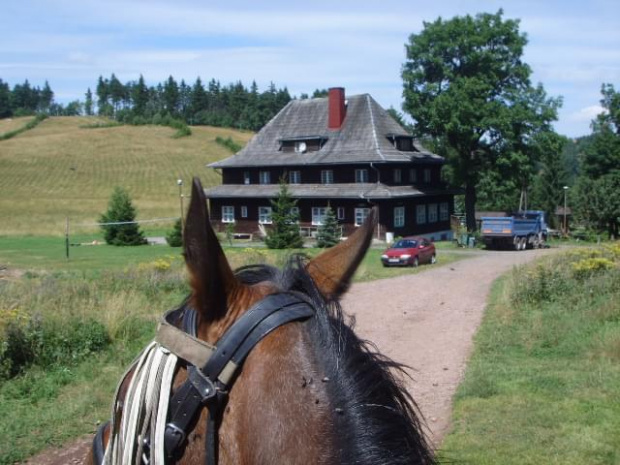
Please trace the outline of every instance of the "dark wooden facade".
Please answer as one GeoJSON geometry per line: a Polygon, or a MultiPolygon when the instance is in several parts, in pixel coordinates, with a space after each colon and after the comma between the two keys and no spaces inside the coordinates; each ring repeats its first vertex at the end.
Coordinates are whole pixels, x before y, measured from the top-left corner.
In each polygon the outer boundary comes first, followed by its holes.
{"type": "Polygon", "coordinates": [[[451,239],[450,217],[454,211],[453,192],[445,188],[441,180],[441,169],[445,159],[427,151],[401,127],[368,95],[354,96],[344,103],[344,89],[331,89],[328,99],[319,99],[292,101],[257,134],[243,150],[228,159],[209,165],[222,173],[222,185],[205,191],[210,202],[212,224],[221,231],[234,222],[234,232],[256,234],[271,227],[263,214],[277,195],[279,182],[283,180],[289,184],[289,191],[297,201],[300,228],[307,236],[315,233],[320,223],[321,208],[330,207],[337,216],[344,236],[349,235],[359,224],[366,208],[378,207],[380,222],[375,236],[381,240],[391,236],[422,235],[436,240],[451,239]]]}

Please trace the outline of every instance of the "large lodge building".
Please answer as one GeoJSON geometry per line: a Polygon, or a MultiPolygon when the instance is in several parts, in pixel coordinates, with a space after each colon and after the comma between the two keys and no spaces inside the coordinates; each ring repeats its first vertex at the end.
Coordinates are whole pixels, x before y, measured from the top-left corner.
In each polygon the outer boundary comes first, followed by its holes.
{"type": "Polygon", "coordinates": [[[437,240],[451,239],[450,219],[454,206],[454,192],[446,189],[439,176],[444,158],[426,150],[410,135],[368,94],[345,97],[344,88],[331,88],[327,98],[292,100],[240,151],[232,156],[207,166],[221,171],[223,184],[206,190],[209,199],[213,224],[220,229],[233,222],[235,233],[254,233],[271,224],[271,200],[278,196],[280,179],[286,179],[291,197],[296,198],[301,232],[312,236],[321,224],[328,206],[334,211],[345,237],[362,224],[373,205],[378,207],[379,221],[375,237],[382,239],[392,236],[420,235],[437,240]]]}

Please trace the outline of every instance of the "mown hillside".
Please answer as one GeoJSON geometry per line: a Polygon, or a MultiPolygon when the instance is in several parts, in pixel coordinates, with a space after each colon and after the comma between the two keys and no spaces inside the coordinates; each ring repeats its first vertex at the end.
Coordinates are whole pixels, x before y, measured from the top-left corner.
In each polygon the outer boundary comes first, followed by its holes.
{"type": "MultiPolygon", "coordinates": [[[[187,194],[192,176],[199,176],[206,187],[220,182],[219,175],[204,165],[230,155],[230,150],[215,142],[216,137],[229,138],[242,146],[252,137],[252,133],[220,128],[192,127],[192,136],[173,138],[175,130],[165,126],[124,126],[93,128],[85,127],[101,120],[94,117],[53,117],[45,120],[36,127],[11,139],[0,142],[0,235],[60,235],[64,233],[66,216],[74,223],[94,222],[106,208],[111,192],[116,185],[128,189],[138,211],[138,219],[179,216],[179,190],[176,179],[184,179],[187,194]]],[[[0,120],[0,133],[19,127],[19,120],[25,124],[27,119],[12,120],[0,120]]]]}

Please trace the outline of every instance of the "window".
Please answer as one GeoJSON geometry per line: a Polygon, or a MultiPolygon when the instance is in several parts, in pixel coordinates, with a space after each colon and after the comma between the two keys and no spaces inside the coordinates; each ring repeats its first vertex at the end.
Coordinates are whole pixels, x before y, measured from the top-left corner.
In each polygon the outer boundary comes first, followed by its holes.
{"type": "Polygon", "coordinates": [[[400,169],[394,169],[393,176],[394,183],[401,183],[402,181],[402,170],[400,169]]]}
{"type": "Polygon", "coordinates": [[[260,184],[270,184],[270,172],[268,171],[260,171],[259,174],[259,180],[260,184]]]}
{"type": "Polygon", "coordinates": [[[313,207],[312,210],[312,225],[322,225],[325,217],[327,213],[327,207],[313,207]]]}
{"type": "Polygon", "coordinates": [[[355,226],[361,226],[366,219],[369,214],[370,210],[370,208],[355,208],[355,226]]]}
{"type": "Polygon", "coordinates": [[[242,206],[240,207],[241,211],[241,216],[242,218],[246,218],[248,217],[248,213],[247,206],[242,206]]]}
{"type": "Polygon", "coordinates": [[[338,207],[337,210],[337,219],[340,220],[344,220],[345,218],[345,208],[343,207],[338,207]]]}
{"type": "Polygon", "coordinates": [[[426,222],[426,206],[424,205],[418,205],[416,208],[416,218],[417,224],[425,224],[426,222]]]}
{"type": "Polygon", "coordinates": [[[404,206],[394,207],[394,226],[395,228],[402,227],[405,225],[405,208],[404,206]]]}
{"type": "Polygon", "coordinates": [[[366,169],[356,169],[355,172],[355,182],[358,183],[368,183],[368,170],[366,169]]]}
{"type": "Polygon", "coordinates": [[[433,203],[428,205],[428,221],[429,223],[433,223],[437,222],[437,203],[433,203]]]}
{"type": "Polygon", "coordinates": [[[412,167],[409,171],[409,182],[412,183],[417,183],[417,170],[413,168],[412,167]]]}
{"type": "Polygon", "coordinates": [[[428,183],[427,184],[431,182],[431,170],[429,169],[424,169],[424,183],[428,183]]]}
{"type": "Polygon", "coordinates": [[[250,184],[250,172],[248,171],[244,171],[244,184],[246,184],[246,185],[250,184]]]}
{"type": "Polygon", "coordinates": [[[235,219],[234,218],[234,206],[222,206],[222,215],[221,219],[222,223],[234,223],[235,219]]]}
{"type": "Polygon", "coordinates": [[[332,184],[333,182],[333,170],[322,170],[321,173],[321,183],[324,184],[332,184]]]}
{"type": "Polygon", "coordinates": [[[262,224],[271,224],[272,220],[271,215],[272,211],[271,207],[259,207],[258,211],[259,213],[259,223],[262,224]]]}
{"type": "Polygon", "coordinates": [[[449,204],[446,202],[444,202],[439,204],[439,217],[440,221],[447,221],[449,218],[449,204]]]}
{"type": "Polygon", "coordinates": [[[301,172],[297,170],[293,171],[289,171],[288,175],[289,183],[290,184],[300,184],[301,182],[301,172]]]}
{"type": "Polygon", "coordinates": [[[295,218],[294,221],[295,223],[299,223],[300,217],[300,212],[299,207],[292,207],[290,210],[290,214],[295,218]]]}

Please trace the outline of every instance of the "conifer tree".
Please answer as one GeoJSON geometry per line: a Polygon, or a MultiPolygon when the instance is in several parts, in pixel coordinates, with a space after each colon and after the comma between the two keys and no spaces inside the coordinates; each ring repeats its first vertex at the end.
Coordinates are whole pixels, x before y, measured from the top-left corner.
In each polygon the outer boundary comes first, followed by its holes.
{"type": "Polygon", "coordinates": [[[104,232],[104,237],[107,244],[120,246],[131,245],[139,245],[146,244],[147,242],[135,221],[136,217],[136,211],[132,204],[130,197],[127,191],[120,187],[116,187],[110,199],[107,212],[103,213],[100,219],[101,223],[128,223],[126,224],[109,224],[101,226],[104,232]]]}
{"type": "Polygon", "coordinates": [[[324,248],[329,248],[339,243],[340,239],[340,228],[333,210],[328,206],[324,217],[322,223],[319,227],[317,233],[317,247],[324,248]]]}
{"type": "Polygon", "coordinates": [[[272,207],[272,228],[269,232],[265,241],[268,248],[273,249],[298,248],[303,247],[303,239],[300,234],[298,223],[298,214],[295,208],[297,203],[289,194],[286,182],[282,179],[280,182],[280,189],[277,198],[271,201],[272,207]]]}
{"type": "Polygon", "coordinates": [[[175,221],[173,228],[166,236],[166,241],[170,247],[179,247],[183,245],[182,230],[182,224],[181,217],[175,221]]]}

